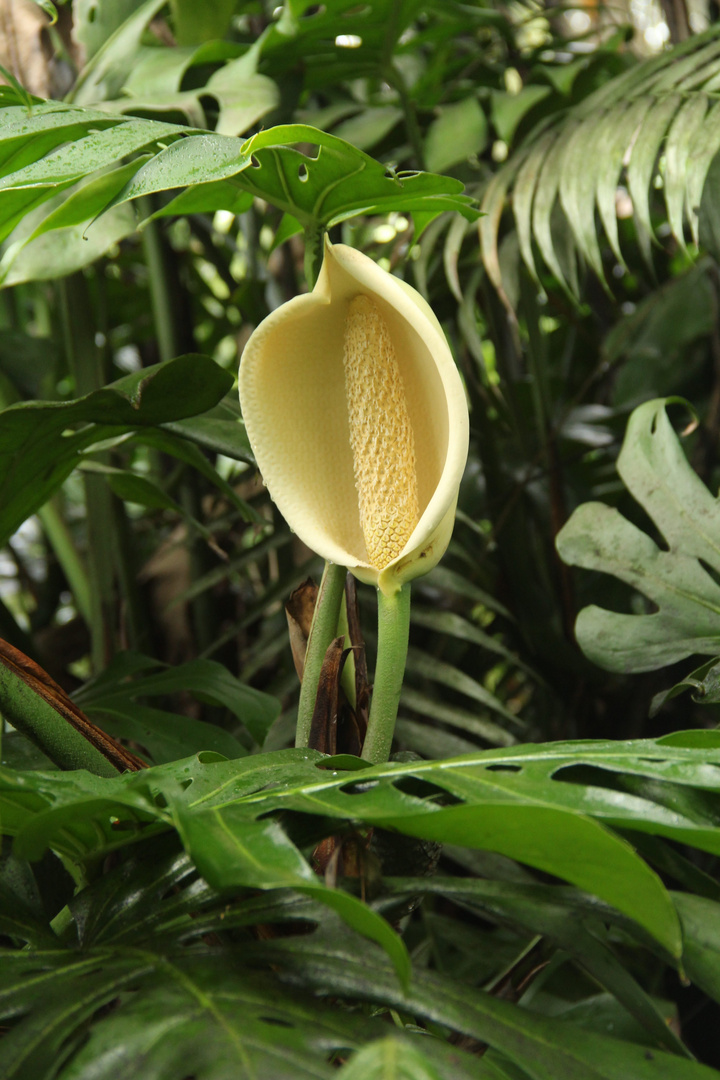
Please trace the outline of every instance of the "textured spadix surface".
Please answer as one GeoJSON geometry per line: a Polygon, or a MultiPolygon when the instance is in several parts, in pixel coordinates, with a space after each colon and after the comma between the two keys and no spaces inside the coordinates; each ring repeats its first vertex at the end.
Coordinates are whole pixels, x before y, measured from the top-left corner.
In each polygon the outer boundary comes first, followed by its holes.
{"type": "MultiPolygon", "coordinates": [[[[287,522],[305,543],[331,562],[347,566],[358,577],[390,593],[436,564],[448,545],[453,524],[457,492],[467,456],[468,418],[464,389],[440,326],[426,302],[416,291],[349,246],[327,244],[321,273],[312,293],[296,297],[273,312],[258,326],[246,345],[240,369],[240,399],[248,434],[266,485],[287,522]],[[417,520],[399,551],[382,567],[369,551],[361,523],[360,498],[355,476],[363,472],[363,463],[354,462],[351,417],[363,406],[370,410],[369,426],[402,432],[406,420],[411,429],[417,497],[417,520]],[[379,381],[368,366],[367,398],[358,392],[363,378],[355,370],[354,386],[348,394],[344,361],[350,312],[362,312],[365,306],[355,298],[367,297],[389,337],[399,379],[391,379],[385,394],[381,363],[379,381]],[[392,416],[400,393],[404,418],[392,416]]],[[[405,515],[406,489],[403,435],[397,442],[400,457],[374,460],[378,487],[398,491],[398,515],[405,515]]]]}

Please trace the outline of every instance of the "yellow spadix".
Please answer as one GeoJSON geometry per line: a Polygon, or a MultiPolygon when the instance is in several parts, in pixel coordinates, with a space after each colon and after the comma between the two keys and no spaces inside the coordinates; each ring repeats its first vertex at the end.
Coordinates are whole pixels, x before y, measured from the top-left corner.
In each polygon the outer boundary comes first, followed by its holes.
{"type": "Polygon", "coordinates": [[[240,369],[240,400],[249,438],[265,483],[285,519],[306,544],[332,563],[348,567],[360,580],[377,585],[388,596],[436,564],[447,547],[452,530],[458,489],[468,452],[468,413],[463,387],[439,323],[420,294],[351,247],[327,244],[321,272],[313,291],[284,303],[258,326],[245,346],[240,369]]]}

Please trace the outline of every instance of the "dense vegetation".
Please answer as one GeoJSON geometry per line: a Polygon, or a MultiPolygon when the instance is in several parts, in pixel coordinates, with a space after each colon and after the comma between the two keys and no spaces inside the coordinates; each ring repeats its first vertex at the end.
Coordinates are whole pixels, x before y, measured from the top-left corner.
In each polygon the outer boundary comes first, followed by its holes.
{"type": "Polygon", "coordinates": [[[17,1080],[219,1080],[314,1077],[515,1080],[699,1080],[720,1076],[720,733],[720,511],[717,503],[720,409],[720,23],[701,26],[695,9],[668,29],[658,13],[650,58],[613,12],[453,0],[284,0],[74,0],[17,25],[0,93],[0,701],[3,719],[0,779],[0,1076],[17,1080]],[[262,318],[315,283],[326,237],[362,252],[425,296],[447,335],[468,396],[471,439],[453,536],[443,562],[413,584],[410,640],[392,760],[368,768],[353,739],[376,664],[377,590],[359,583],[345,603],[355,655],[352,688],[335,667],[328,708],[340,716],[338,743],[294,747],[303,644],[322,561],[291,532],[263,488],[238,406],[237,368],[245,343],[262,318]]]}

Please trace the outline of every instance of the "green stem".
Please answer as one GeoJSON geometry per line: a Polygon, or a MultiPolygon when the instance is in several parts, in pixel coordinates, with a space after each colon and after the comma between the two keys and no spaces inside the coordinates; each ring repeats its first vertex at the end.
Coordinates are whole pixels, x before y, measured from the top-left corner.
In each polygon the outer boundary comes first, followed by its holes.
{"type": "Polygon", "coordinates": [[[0,713],[14,728],[33,742],[62,770],[85,769],[96,775],[104,777],[117,777],[120,771],[78,730],[59,715],[58,711],[18,676],[4,665],[0,665],[0,713]]]}
{"type": "MultiPolygon", "coordinates": [[[[111,525],[111,493],[103,477],[86,474],[84,479],[87,533],[87,566],[91,604],[90,634],[93,670],[96,674],[106,667],[116,648],[117,596],[115,586],[114,538],[111,525]]],[[[107,381],[103,354],[94,340],[94,310],[86,281],[79,272],[61,280],[58,285],[68,366],[74,379],[76,395],[81,396],[102,388],[107,381]]],[[[109,463],[109,453],[96,455],[101,462],[109,463]]]]}
{"type": "Polygon", "coordinates": [[[392,64],[386,73],[387,80],[397,92],[404,118],[406,133],[412,148],[416,167],[423,171],[425,167],[424,143],[414,104],[410,97],[402,73],[392,64]]]}
{"type": "Polygon", "coordinates": [[[74,924],[74,918],[69,907],[65,905],[50,922],[50,927],[58,938],[63,938],[74,924]]]}
{"type": "MultiPolygon", "coordinates": [[[[340,683],[353,710],[356,705],[356,688],[355,655],[351,647],[352,643],[347,611],[347,591],[345,587],[343,594],[338,622],[337,635],[345,637],[345,645],[349,650],[346,661],[343,666],[340,683]]],[[[346,584],[348,576],[346,573],[346,584]]]]}
{"type": "MultiPolygon", "coordinates": [[[[178,355],[184,350],[180,347],[176,315],[178,311],[169,278],[168,254],[164,246],[156,221],[148,221],[143,230],[143,246],[148,268],[151,302],[155,332],[161,361],[166,361],[178,355]]],[[[145,211],[151,213],[153,208],[152,203],[147,199],[142,206],[145,211]]]]}
{"type": "Polygon", "coordinates": [[[91,626],[92,614],[91,589],[86,567],[75,547],[68,527],[62,517],[54,500],[50,500],[38,510],[38,515],[49,543],[64,573],[73,596],[77,610],[88,626],[91,626]]]}
{"type": "Polygon", "coordinates": [[[392,743],[408,648],[410,611],[410,585],[406,584],[396,593],[389,596],[378,590],[378,644],[375,677],[367,731],[362,754],[365,760],[378,764],[388,760],[392,743]]]}
{"type": "Polygon", "coordinates": [[[319,275],[324,255],[324,245],[325,229],[319,225],[313,228],[307,227],[305,231],[305,247],[304,268],[309,290],[313,289],[319,275]]]}
{"type": "Polygon", "coordinates": [[[346,568],[327,562],[317,597],[310,633],[308,640],[298,710],[298,717],[296,735],[296,747],[304,747],[308,745],[319,680],[323,662],[328,647],[336,636],[346,574],[346,568]]]}
{"type": "MultiPolygon", "coordinates": [[[[150,292],[155,330],[160,358],[163,362],[194,349],[195,343],[192,325],[187,316],[190,310],[189,297],[185,294],[170,247],[155,220],[147,222],[143,230],[143,245],[149,273],[150,292]]],[[[192,598],[189,604],[198,649],[201,654],[210,649],[216,641],[219,632],[216,609],[209,592],[202,592],[192,598]]],[[[188,548],[193,580],[199,579],[217,564],[205,540],[189,529],[188,548]]],[[[201,498],[196,474],[187,471],[183,476],[180,487],[180,500],[184,510],[199,522],[202,518],[201,498]]],[[[149,197],[143,202],[144,213],[151,214],[156,205],[149,197]]]]}

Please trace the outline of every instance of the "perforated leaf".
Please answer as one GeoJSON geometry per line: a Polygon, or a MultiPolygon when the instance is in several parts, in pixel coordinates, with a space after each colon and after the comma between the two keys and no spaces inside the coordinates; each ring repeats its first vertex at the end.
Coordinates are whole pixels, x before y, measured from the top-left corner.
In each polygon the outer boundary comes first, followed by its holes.
{"type": "Polygon", "coordinates": [[[720,506],[690,466],[667,415],[665,399],[657,399],[641,405],[630,418],[617,468],[621,478],[666,540],[667,551],[616,510],[599,503],[585,503],[576,510],[557,537],[557,548],[565,563],[612,574],[641,592],[658,608],[653,614],[633,615],[614,613],[593,605],[583,609],[577,619],[576,634],[582,649],[593,661],[610,670],[632,672],[651,670],[697,653],[715,655],[720,652],[720,589],[713,575],[720,572],[720,506]]]}
{"type": "MultiPolygon", "coordinates": [[[[73,185],[82,184],[100,171],[111,170],[106,176],[86,184],[46,215],[33,223],[35,245],[50,242],[38,239],[56,229],[75,227],[79,238],[92,233],[96,217],[141,197],[166,191],[182,192],[168,212],[194,212],[230,206],[239,211],[246,207],[248,195],[264,198],[314,232],[360,213],[399,211],[416,214],[422,227],[443,211],[456,210],[472,221],[479,216],[461,181],[428,173],[395,173],[347,142],[306,125],[287,125],[262,131],[248,140],[152,120],[120,117],[56,103],[37,103],[30,118],[13,89],[0,87],[0,235],[7,236],[27,212],[73,185]],[[126,180],[119,192],[116,182],[126,180]],[[118,165],[128,155],[132,161],[118,165]]],[[[133,230],[132,218],[125,219],[114,240],[133,230]]]]}
{"type": "MultiPolygon", "coordinates": [[[[602,898],[646,928],[672,954],[680,950],[676,915],[658,878],[607,825],[659,834],[720,853],[720,830],[709,824],[698,804],[681,798],[685,788],[720,786],[720,739],[707,737],[699,742],[573,743],[495,750],[439,763],[390,764],[350,774],[310,751],[289,751],[226,762],[202,756],[109,781],[74,773],[52,777],[37,773],[18,785],[11,772],[4,773],[1,791],[5,828],[18,834],[19,852],[35,858],[48,843],[76,858],[87,858],[126,844],[144,821],[166,829],[177,822],[191,856],[199,861],[208,880],[217,885],[265,882],[290,883],[307,887],[308,881],[297,868],[303,865],[286,841],[278,845],[275,865],[267,815],[299,813],[322,819],[321,829],[328,834],[342,822],[358,821],[422,838],[499,852],[569,881],[602,898]],[[582,764],[632,778],[628,794],[572,778],[571,767],[582,764]],[[427,796],[412,795],[412,778],[432,785],[427,796]],[[158,804],[153,792],[162,792],[170,810],[158,804]],[[650,781],[664,784],[662,795],[650,781]]],[[[356,908],[340,914],[354,919],[356,908]]]]}

